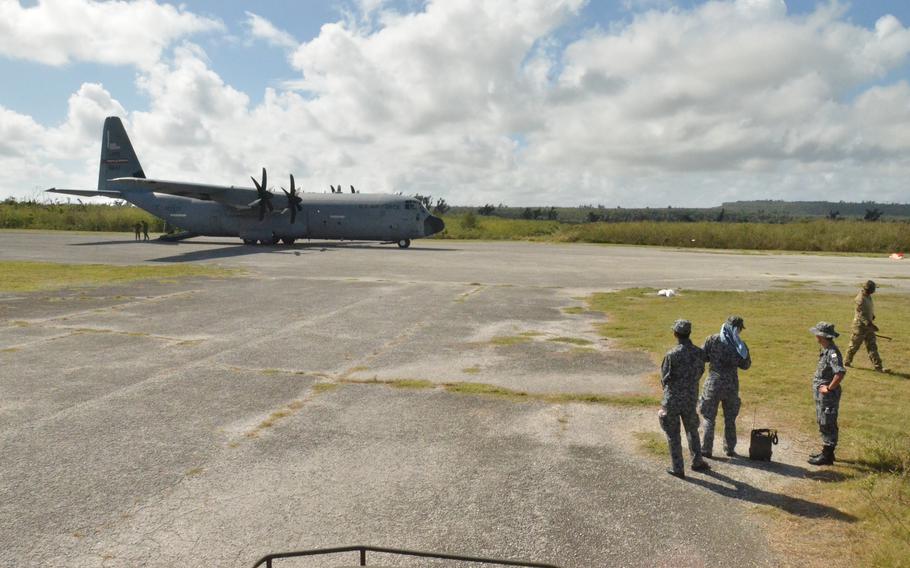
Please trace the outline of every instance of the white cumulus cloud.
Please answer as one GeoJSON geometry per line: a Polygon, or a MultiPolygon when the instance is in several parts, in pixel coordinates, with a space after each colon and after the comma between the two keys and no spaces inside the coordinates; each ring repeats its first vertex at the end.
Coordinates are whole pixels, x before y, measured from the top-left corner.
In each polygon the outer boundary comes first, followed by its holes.
{"type": "Polygon", "coordinates": [[[159,61],[163,49],[176,40],[192,34],[223,29],[219,21],[195,15],[181,7],[158,3],[152,0],[98,2],[93,0],[39,0],[34,6],[25,7],[17,0],[0,0],[0,55],[57,66],[74,61],[85,61],[105,64],[147,66],[159,61]]]}
{"type": "MultiPolygon", "coordinates": [[[[910,32],[896,17],[885,15],[870,29],[852,23],[838,3],[822,4],[811,14],[791,15],[780,0],[712,1],[687,10],[655,3],[610,27],[591,27],[574,39],[560,39],[560,32],[577,19],[583,4],[580,0],[475,0],[456,2],[430,0],[412,12],[391,11],[381,2],[365,2],[361,16],[323,25],[318,36],[300,45],[264,19],[255,32],[251,13],[245,21],[252,35],[285,47],[299,78],[278,89],[268,88],[260,104],[222,79],[199,46],[183,42],[166,56],[144,64],[137,85],[151,101],[147,109],[123,109],[147,174],[158,177],[240,184],[264,165],[278,185],[291,171],[306,190],[321,191],[331,183],[353,184],[364,190],[432,193],[454,203],[661,205],[713,205],[725,200],[761,198],[906,200],[905,186],[910,167],[910,84],[890,77],[908,63],[910,32]]],[[[99,137],[103,112],[122,112],[98,85],[85,85],[71,103],[66,125],[45,127],[7,109],[0,113],[0,132],[12,133],[0,148],[0,170],[17,155],[53,156],[45,142],[70,132],[79,142],[99,137]]],[[[93,186],[96,167],[86,158],[82,186],[93,186]]],[[[31,172],[30,179],[55,172],[48,168],[31,172]]],[[[60,167],[61,177],[76,178],[77,172],[60,167]]],[[[89,143],[85,155],[97,153],[97,140],[89,143]]],[[[12,181],[0,173],[0,191],[12,181]]]]}
{"type": "Polygon", "coordinates": [[[251,36],[256,39],[260,39],[278,47],[291,48],[295,47],[300,43],[288,32],[280,29],[267,19],[254,13],[248,11],[246,14],[247,18],[245,22],[251,36]]]}

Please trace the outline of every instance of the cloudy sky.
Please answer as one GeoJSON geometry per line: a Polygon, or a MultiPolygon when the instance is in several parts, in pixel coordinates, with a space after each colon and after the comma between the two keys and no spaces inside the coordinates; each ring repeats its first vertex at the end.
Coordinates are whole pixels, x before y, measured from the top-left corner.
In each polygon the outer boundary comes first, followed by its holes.
{"type": "Polygon", "coordinates": [[[511,205],[708,206],[742,198],[910,201],[910,1],[701,0],[336,0],[297,2],[99,2],[86,0],[0,1],[0,196],[30,197],[43,187],[95,188],[102,121],[109,114],[122,116],[148,176],[156,178],[243,185],[265,165],[274,181],[293,173],[308,191],[324,191],[330,183],[353,184],[364,191],[397,191],[438,195],[455,204],[507,203],[511,205]]]}

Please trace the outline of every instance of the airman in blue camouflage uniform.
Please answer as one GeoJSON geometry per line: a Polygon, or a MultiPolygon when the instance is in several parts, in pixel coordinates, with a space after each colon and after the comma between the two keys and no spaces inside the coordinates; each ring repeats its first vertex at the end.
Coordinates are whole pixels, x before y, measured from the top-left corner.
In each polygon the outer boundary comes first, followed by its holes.
{"type": "Polygon", "coordinates": [[[685,478],[680,432],[680,420],[685,428],[692,461],[692,469],[697,471],[711,469],[702,458],[698,429],[699,420],[696,408],[699,381],[704,371],[705,361],[704,352],[690,341],[691,323],[686,320],[677,320],[672,328],[679,344],[666,354],[661,365],[661,380],[664,394],[661,407],[658,415],[661,427],[666,434],[671,457],[672,469],[667,470],[670,474],[681,478],[685,478]]]}
{"type": "Polygon", "coordinates": [[[739,332],[745,328],[743,318],[739,316],[730,316],[723,325],[720,333],[709,336],[705,341],[704,349],[709,366],[709,372],[699,402],[699,410],[704,420],[704,437],[702,445],[704,456],[711,457],[713,453],[715,423],[719,406],[723,405],[724,421],[724,450],[727,456],[734,457],[737,440],[736,422],[741,406],[739,388],[738,369],[747,370],[751,365],[751,357],[746,346],[739,337],[739,332]]]}
{"type": "Polygon", "coordinates": [[[819,322],[816,326],[810,329],[821,346],[817,367],[813,379],[813,390],[816,409],[816,414],[823,445],[821,453],[812,455],[808,461],[814,465],[829,465],[834,463],[839,431],[837,422],[842,389],[840,385],[846,373],[841,353],[833,340],[840,335],[835,330],[834,325],[826,322],[819,322]]]}

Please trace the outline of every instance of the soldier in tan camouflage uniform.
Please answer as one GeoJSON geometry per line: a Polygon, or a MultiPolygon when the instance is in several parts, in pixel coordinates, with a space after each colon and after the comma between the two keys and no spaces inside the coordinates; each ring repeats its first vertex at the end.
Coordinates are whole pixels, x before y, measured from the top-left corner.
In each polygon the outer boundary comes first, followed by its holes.
{"type": "Polygon", "coordinates": [[[699,420],[696,408],[699,381],[704,371],[705,363],[704,352],[690,341],[691,323],[686,320],[677,320],[671,328],[679,344],[665,354],[661,367],[661,379],[664,395],[658,416],[661,427],[666,434],[671,456],[672,468],[666,471],[670,474],[681,478],[685,478],[680,432],[680,420],[685,428],[692,461],[692,469],[697,471],[711,469],[702,457],[698,430],[699,420]]]}
{"type": "Polygon", "coordinates": [[[852,337],[849,345],[844,363],[848,367],[852,366],[853,358],[861,346],[865,344],[870,359],[876,371],[881,372],[886,372],[879,354],[875,334],[879,329],[875,324],[874,306],[872,296],[875,292],[876,284],[869,279],[862,287],[855,299],[856,306],[852,329],[852,337]]]}

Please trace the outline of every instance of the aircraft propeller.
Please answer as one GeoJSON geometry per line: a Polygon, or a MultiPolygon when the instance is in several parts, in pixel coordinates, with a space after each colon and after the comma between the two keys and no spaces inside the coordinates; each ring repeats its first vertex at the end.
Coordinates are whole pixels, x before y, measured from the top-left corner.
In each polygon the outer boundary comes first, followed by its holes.
{"type": "Polygon", "coordinates": [[[259,197],[248,205],[251,207],[259,204],[259,220],[262,221],[264,219],[266,207],[270,212],[274,210],[271,202],[272,194],[267,189],[267,176],[266,169],[262,168],[262,179],[261,183],[251,176],[251,178],[256,188],[259,197]]]}
{"type": "Polygon", "coordinates": [[[293,173],[290,176],[290,191],[286,190],[282,187],[282,191],[286,194],[288,201],[288,206],[284,211],[290,210],[291,214],[291,224],[295,223],[296,215],[297,211],[302,211],[302,207],[301,205],[302,199],[298,194],[295,187],[295,183],[293,173]]]}

